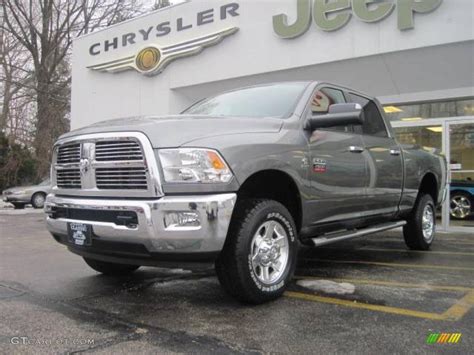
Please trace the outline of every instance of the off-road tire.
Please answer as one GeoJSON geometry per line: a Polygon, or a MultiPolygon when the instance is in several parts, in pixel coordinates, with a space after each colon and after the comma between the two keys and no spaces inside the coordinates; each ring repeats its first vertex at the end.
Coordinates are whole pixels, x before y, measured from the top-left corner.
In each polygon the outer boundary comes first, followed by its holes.
{"type": "Polygon", "coordinates": [[[413,210],[410,216],[407,220],[407,224],[403,228],[403,233],[405,242],[408,247],[413,250],[428,250],[434,240],[435,236],[436,210],[432,197],[428,194],[421,194],[417,199],[413,210]],[[428,239],[424,236],[423,229],[423,216],[426,206],[430,206],[433,216],[433,223],[432,236],[428,239]]]}
{"type": "Polygon", "coordinates": [[[238,202],[235,208],[223,250],[216,262],[216,272],[221,285],[227,293],[240,301],[245,303],[258,304],[274,300],[282,295],[291,279],[295,269],[298,245],[296,226],[290,213],[281,203],[266,199],[245,199],[238,202]],[[288,242],[288,258],[283,273],[271,284],[263,284],[256,276],[252,267],[251,256],[252,241],[258,230],[267,221],[275,221],[279,223],[286,233],[286,238],[288,242]]]}
{"type": "Polygon", "coordinates": [[[133,272],[141,266],[135,265],[121,264],[115,263],[111,263],[97,260],[84,257],[83,258],[87,265],[96,271],[101,273],[105,275],[115,276],[119,276],[128,274],[133,272]]]}

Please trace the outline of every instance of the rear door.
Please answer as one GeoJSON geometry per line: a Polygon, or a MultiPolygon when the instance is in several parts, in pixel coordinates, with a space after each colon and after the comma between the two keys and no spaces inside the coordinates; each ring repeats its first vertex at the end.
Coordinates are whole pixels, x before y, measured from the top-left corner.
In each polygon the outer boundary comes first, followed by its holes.
{"type": "MultiPolygon", "coordinates": [[[[309,173],[311,184],[311,205],[308,209],[314,224],[328,223],[356,218],[364,216],[366,193],[367,178],[366,159],[363,153],[363,143],[361,135],[354,133],[351,126],[341,126],[332,128],[320,128],[312,132],[307,132],[310,152],[309,173]]],[[[347,102],[344,92],[340,89],[329,87],[320,87],[314,93],[311,100],[308,116],[328,114],[329,105],[347,102]]]]}
{"type": "Polygon", "coordinates": [[[353,93],[349,93],[348,95],[351,102],[357,103],[361,105],[363,109],[364,124],[361,126],[354,126],[354,131],[362,138],[364,149],[364,154],[367,158],[368,170],[367,201],[367,205],[371,214],[389,214],[397,211],[402,191],[403,177],[404,173],[403,168],[402,151],[395,139],[391,137],[385,123],[379,107],[375,101],[369,98],[353,93]]]}

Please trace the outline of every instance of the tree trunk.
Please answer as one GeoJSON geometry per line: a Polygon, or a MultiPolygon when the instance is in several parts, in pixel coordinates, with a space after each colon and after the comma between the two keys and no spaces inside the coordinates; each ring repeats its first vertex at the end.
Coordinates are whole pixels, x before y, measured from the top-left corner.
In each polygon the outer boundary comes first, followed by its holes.
{"type": "Polygon", "coordinates": [[[34,147],[36,152],[37,162],[37,171],[38,177],[44,177],[48,175],[51,157],[52,147],[55,137],[53,137],[53,126],[57,121],[55,110],[51,109],[52,104],[51,100],[50,85],[48,85],[48,78],[43,69],[37,68],[37,75],[38,80],[37,87],[37,96],[36,100],[37,104],[37,118],[36,135],[34,141],[34,147]]]}

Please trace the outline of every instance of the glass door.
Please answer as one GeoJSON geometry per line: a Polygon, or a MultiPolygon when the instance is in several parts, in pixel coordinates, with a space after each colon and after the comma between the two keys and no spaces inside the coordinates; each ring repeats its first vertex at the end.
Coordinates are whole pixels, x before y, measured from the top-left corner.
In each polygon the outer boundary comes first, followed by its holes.
{"type": "Polygon", "coordinates": [[[449,164],[448,176],[450,183],[448,198],[446,205],[449,206],[449,225],[450,229],[472,230],[474,235],[474,119],[459,121],[447,122],[448,142],[447,156],[449,164]]]}

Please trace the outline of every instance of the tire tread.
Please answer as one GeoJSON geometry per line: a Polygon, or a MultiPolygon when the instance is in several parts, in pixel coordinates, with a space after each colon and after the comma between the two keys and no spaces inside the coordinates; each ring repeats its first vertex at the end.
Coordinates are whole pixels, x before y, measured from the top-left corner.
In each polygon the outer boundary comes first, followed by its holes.
{"type": "Polygon", "coordinates": [[[403,233],[405,242],[408,247],[413,250],[420,250],[424,251],[429,249],[434,238],[434,236],[430,243],[426,242],[423,236],[421,221],[424,208],[428,203],[432,205],[433,209],[434,217],[436,223],[436,211],[432,197],[428,194],[421,194],[417,199],[412,213],[407,221],[407,224],[403,228],[403,233]]]}
{"type": "MultiPolygon", "coordinates": [[[[245,251],[247,240],[243,234],[245,231],[245,226],[251,224],[254,217],[259,211],[273,205],[277,204],[286,210],[286,208],[277,201],[266,199],[245,199],[237,203],[229,228],[228,235],[223,250],[216,263],[216,272],[220,282],[227,293],[240,301],[245,303],[258,304],[278,298],[284,292],[284,288],[274,292],[263,295],[253,292],[250,288],[245,286],[246,282],[246,276],[243,269],[238,266],[247,263],[247,255],[245,251]]],[[[294,229],[294,224],[291,218],[291,220],[294,229]]]]}

